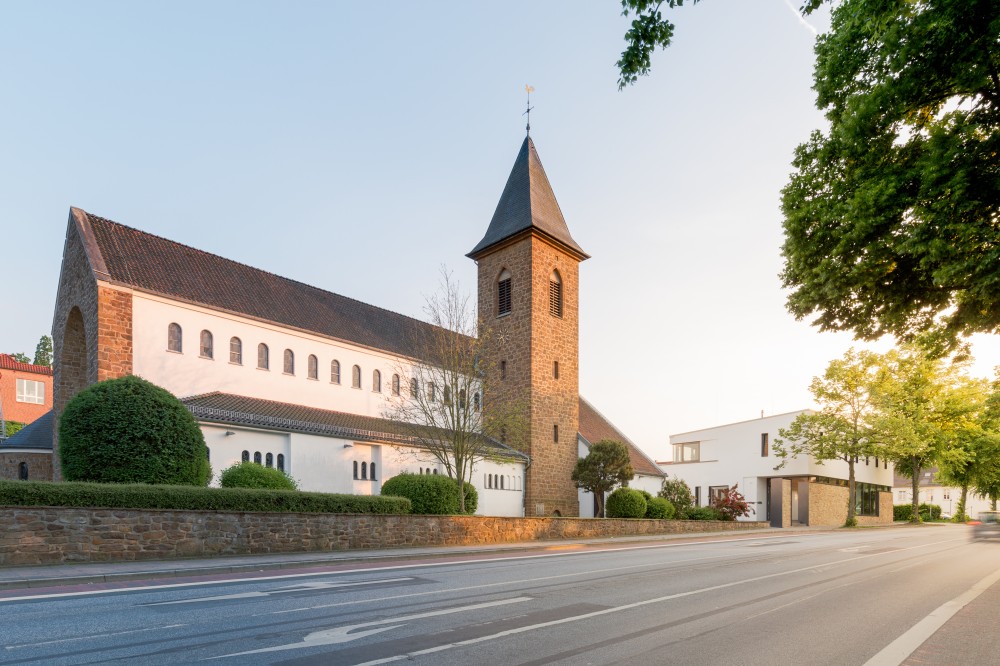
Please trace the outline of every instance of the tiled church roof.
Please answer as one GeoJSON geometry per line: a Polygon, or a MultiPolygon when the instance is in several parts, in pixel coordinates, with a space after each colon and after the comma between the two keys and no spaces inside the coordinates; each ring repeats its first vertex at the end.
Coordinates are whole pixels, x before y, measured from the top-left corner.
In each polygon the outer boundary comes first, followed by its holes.
{"type": "Polygon", "coordinates": [[[529,229],[534,229],[556,241],[581,259],[589,257],[572,237],[532,141],[530,137],[526,137],[518,155],[485,236],[467,256],[474,258],[484,250],[529,229]]]}
{"type": "Polygon", "coordinates": [[[4,369],[31,373],[47,375],[53,375],[52,367],[20,362],[15,359],[12,355],[0,353],[0,369],[4,369]]]}
{"type": "Polygon", "coordinates": [[[647,475],[663,476],[663,473],[653,460],[648,457],[609,421],[584,399],[580,396],[579,403],[579,433],[588,443],[593,444],[603,439],[608,439],[622,442],[629,451],[630,461],[635,473],[647,475]]]}
{"type": "MultiPolygon", "coordinates": [[[[182,399],[185,405],[199,421],[204,421],[293,431],[363,441],[390,441],[409,443],[413,427],[388,419],[340,412],[218,392],[214,392],[182,399]]],[[[526,460],[527,456],[496,441],[489,440],[489,445],[501,456],[526,460]]]]}
{"type": "Polygon", "coordinates": [[[138,289],[247,316],[410,357],[417,357],[420,337],[434,327],[430,324],[159,237],[79,210],[87,220],[110,280],[138,289]]]}

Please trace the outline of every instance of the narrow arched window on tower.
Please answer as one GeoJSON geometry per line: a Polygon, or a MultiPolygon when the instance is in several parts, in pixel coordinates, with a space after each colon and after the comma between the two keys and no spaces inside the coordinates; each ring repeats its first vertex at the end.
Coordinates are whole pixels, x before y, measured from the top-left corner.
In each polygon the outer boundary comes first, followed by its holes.
{"type": "Polygon", "coordinates": [[[200,336],[200,356],[203,358],[212,359],[214,356],[214,347],[213,336],[211,332],[207,330],[202,330],[200,336]]]}
{"type": "Polygon", "coordinates": [[[171,323],[168,327],[168,351],[182,353],[182,330],[179,324],[175,323],[171,323]]]}
{"type": "Polygon", "coordinates": [[[497,285],[497,308],[498,316],[509,314],[512,309],[512,289],[511,274],[506,268],[499,274],[497,285]]]}
{"type": "Polygon", "coordinates": [[[549,294],[550,315],[557,317],[562,317],[563,308],[562,293],[562,282],[558,272],[554,269],[550,277],[549,294]]]}

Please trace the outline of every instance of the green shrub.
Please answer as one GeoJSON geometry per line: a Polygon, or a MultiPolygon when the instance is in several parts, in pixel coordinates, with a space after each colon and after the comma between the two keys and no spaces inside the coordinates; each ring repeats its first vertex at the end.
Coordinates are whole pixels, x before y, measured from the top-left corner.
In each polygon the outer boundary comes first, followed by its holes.
{"type": "Polygon", "coordinates": [[[686,520],[709,520],[718,521],[723,519],[722,515],[716,508],[708,506],[701,507],[691,507],[686,513],[686,520]]]}
{"type": "Polygon", "coordinates": [[[466,481],[463,485],[465,500],[465,513],[469,515],[474,514],[478,507],[478,492],[474,485],[466,481]]]}
{"type": "Polygon", "coordinates": [[[410,512],[410,501],[404,498],[320,493],[280,490],[229,488],[208,488],[188,486],[133,484],[107,484],[64,482],[0,481],[0,506],[37,506],[144,509],[203,510],[267,512],[405,514],[410,512]]]}
{"type": "MultiPolygon", "coordinates": [[[[11,437],[18,432],[24,428],[26,424],[21,422],[11,421],[7,420],[9,421],[5,421],[5,425],[6,437],[11,437]]],[[[0,431],[0,438],[4,438],[4,433],[0,431]]]]}
{"type": "Polygon", "coordinates": [[[648,492],[648,491],[640,489],[636,489],[643,497],[646,502],[648,507],[649,502],[653,499],[653,495],[648,492]]]}
{"type": "Polygon", "coordinates": [[[905,505],[894,505],[893,510],[893,521],[910,521],[912,517],[912,504],[907,504],[905,505]]]}
{"type": "Polygon", "coordinates": [[[166,390],[134,375],[98,383],[78,393],[67,405],[60,419],[59,436],[59,452],[63,476],[70,481],[88,481],[104,483],[130,483],[206,485],[212,476],[206,446],[197,422],[180,401],[166,390]]]}
{"type": "Polygon", "coordinates": [[[933,504],[921,503],[919,506],[919,510],[922,520],[940,520],[942,510],[939,505],[933,504]]]}
{"type": "Polygon", "coordinates": [[[676,517],[682,519],[693,505],[693,496],[690,487],[682,480],[679,477],[675,476],[671,478],[665,478],[659,491],[658,496],[666,499],[676,508],[676,517]]]}
{"type": "Polygon", "coordinates": [[[608,518],[643,518],[646,513],[646,501],[641,492],[630,488],[620,487],[612,492],[608,497],[606,503],[606,513],[608,518]]]}
{"type": "Polygon", "coordinates": [[[247,488],[293,490],[297,489],[297,482],[282,471],[252,462],[242,462],[233,465],[223,470],[220,476],[220,486],[227,488],[247,488]]]}
{"type": "Polygon", "coordinates": [[[672,519],[675,515],[675,507],[666,499],[659,497],[653,497],[648,502],[645,518],[650,519],[672,519]]]}
{"type": "MultiPolygon", "coordinates": [[[[441,475],[400,474],[383,483],[381,492],[382,496],[396,496],[408,498],[412,504],[412,513],[432,515],[455,515],[459,513],[459,504],[457,482],[449,477],[441,475]]],[[[466,513],[472,513],[478,503],[478,495],[473,486],[466,482],[466,497],[466,513]]]]}

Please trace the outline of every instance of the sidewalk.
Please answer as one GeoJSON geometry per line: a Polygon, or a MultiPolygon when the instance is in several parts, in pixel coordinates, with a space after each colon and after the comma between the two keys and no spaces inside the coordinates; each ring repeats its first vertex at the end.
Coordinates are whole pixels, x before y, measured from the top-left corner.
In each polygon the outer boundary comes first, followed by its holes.
{"type": "Polygon", "coordinates": [[[574,546],[686,540],[696,541],[714,538],[779,535],[800,532],[829,531],[829,527],[793,527],[784,529],[772,528],[734,532],[706,532],[662,535],[528,542],[466,546],[421,547],[392,549],[246,555],[188,559],[42,565],[0,568],[0,590],[108,583],[149,579],[184,578],[244,572],[256,572],[280,570],[298,570],[356,562],[444,557],[466,554],[482,554],[532,550],[563,549],[574,546]]]}

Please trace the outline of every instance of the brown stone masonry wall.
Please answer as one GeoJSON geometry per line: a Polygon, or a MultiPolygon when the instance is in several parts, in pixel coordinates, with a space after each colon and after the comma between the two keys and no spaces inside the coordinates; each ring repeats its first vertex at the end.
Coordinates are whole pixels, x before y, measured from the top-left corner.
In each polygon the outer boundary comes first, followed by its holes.
{"type": "Polygon", "coordinates": [[[50,480],[52,476],[52,454],[47,452],[21,452],[5,451],[0,454],[0,479],[19,480],[20,465],[23,461],[28,467],[28,480],[50,480]]]}
{"type": "MultiPolygon", "coordinates": [[[[836,486],[819,483],[809,483],[809,526],[838,526],[844,524],[847,518],[848,488],[843,486],[836,486]]],[[[879,494],[879,516],[857,516],[858,525],[880,525],[891,524],[893,520],[892,494],[883,492],[879,494]]]]}
{"type": "Polygon", "coordinates": [[[132,333],[133,320],[132,315],[132,294],[101,285],[98,289],[98,381],[121,377],[132,373],[133,348],[132,333]]]}
{"type": "Polygon", "coordinates": [[[714,531],[742,531],[767,527],[767,523],[743,522],[572,519],[562,518],[504,518],[465,516],[396,516],[329,514],[235,513],[201,511],[113,510],[40,507],[0,509],[0,566],[48,564],[71,562],[122,561],[266,553],[317,552],[404,547],[509,543],[542,540],[666,534],[714,531]]]}

